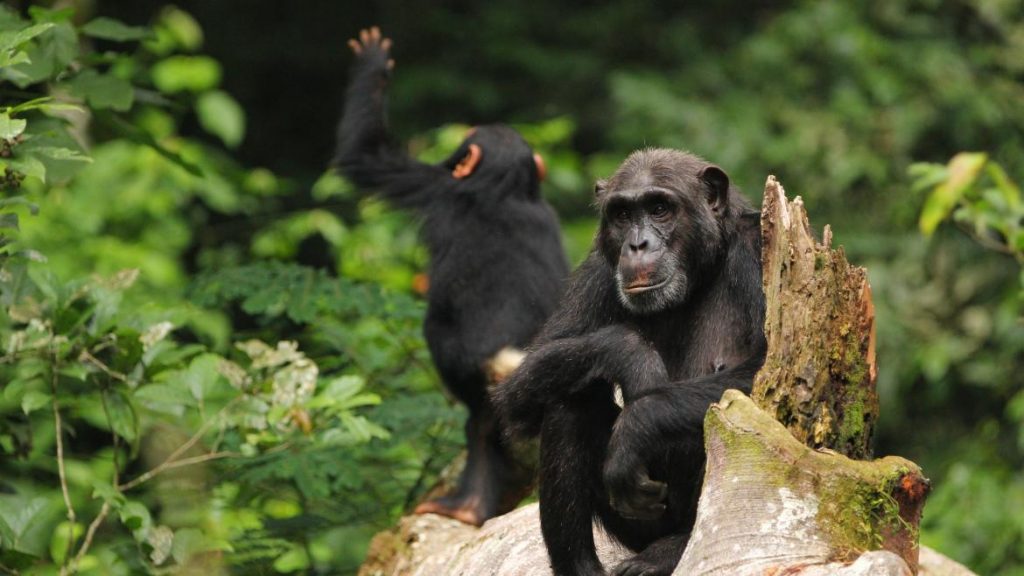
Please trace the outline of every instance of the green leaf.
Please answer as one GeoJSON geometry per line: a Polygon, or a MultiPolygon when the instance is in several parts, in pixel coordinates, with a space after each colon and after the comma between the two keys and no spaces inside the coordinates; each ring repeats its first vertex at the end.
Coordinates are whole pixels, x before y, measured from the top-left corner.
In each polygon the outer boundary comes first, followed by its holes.
{"type": "Polygon", "coordinates": [[[210,57],[202,56],[174,56],[157,63],[152,67],[151,73],[154,84],[163,92],[174,93],[185,91],[202,92],[215,88],[219,84],[221,77],[221,68],[218,62],[210,57]]]}
{"type": "Polygon", "coordinates": [[[27,415],[46,406],[50,405],[52,398],[51,394],[35,390],[29,390],[22,398],[21,405],[22,411],[27,415]]]}
{"type": "Polygon", "coordinates": [[[122,492],[107,482],[95,483],[93,487],[92,497],[101,499],[116,510],[119,510],[127,500],[122,492]]]}
{"type": "Polygon", "coordinates": [[[166,31],[177,45],[188,51],[193,51],[198,49],[202,46],[203,40],[202,28],[194,18],[186,12],[173,6],[162,9],[158,25],[166,31]]]}
{"type": "Polygon", "coordinates": [[[12,140],[23,133],[27,126],[27,121],[22,119],[12,119],[7,111],[0,114],[0,139],[12,140]]]}
{"type": "Polygon", "coordinates": [[[16,494],[0,494],[0,534],[3,538],[3,548],[18,551],[40,558],[46,553],[53,528],[54,508],[49,505],[49,499],[43,495],[31,498],[16,494]]]}
{"type": "Polygon", "coordinates": [[[186,408],[196,404],[192,395],[182,388],[166,384],[149,384],[139,388],[134,392],[134,397],[139,404],[151,410],[179,417],[185,413],[186,408]]]}
{"type": "Polygon", "coordinates": [[[13,206],[25,206],[33,214],[39,214],[39,205],[33,202],[29,202],[29,200],[22,196],[15,196],[10,198],[0,198],[0,208],[7,208],[13,206]]]}
{"type": "Polygon", "coordinates": [[[66,521],[59,523],[54,530],[50,542],[49,550],[51,558],[55,564],[59,565],[64,563],[70,546],[78,541],[85,531],[84,527],[77,522],[73,524],[66,521]]]}
{"type": "Polygon", "coordinates": [[[81,32],[92,37],[115,41],[129,41],[145,39],[152,34],[146,28],[137,26],[129,26],[115,19],[104,17],[98,17],[89,22],[81,28],[81,32]]]}
{"type": "Polygon", "coordinates": [[[28,177],[34,177],[45,183],[46,169],[44,164],[38,159],[32,156],[25,156],[12,159],[8,161],[9,166],[13,169],[23,174],[28,177]]]}
{"type": "Polygon", "coordinates": [[[11,50],[54,27],[54,23],[44,23],[34,25],[24,29],[16,31],[6,31],[0,32],[0,51],[6,51],[11,50]]]}
{"type": "Polygon", "coordinates": [[[196,111],[201,125],[208,132],[219,137],[228,148],[234,148],[241,143],[245,133],[245,116],[243,110],[236,100],[225,92],[218,90],[201,94],[196,104],[196,111]]]}
{"type": "Polygon", "coordinates": [[[85,98],[90,105],[99,109],[111,109],[119,111],[126,111],[131,107],[134,97],[132,85],[127,81],[110,74],[100,74],[94,70],[88,68],[67,83],[73,94],[85,98]]]}
{"type": "Polygon", "coordinates": [[[142,503],[135,501],[128,501],[119,508],[120,519],[123,525],[131,530],[135,536],[137,541],[143,541],[145,536],[152,524],[152,520],[150,512],[142,503]]]}
{"type": "Polygon", "coordinates": [[[943,182],[934,188],[924,204],[919,221],[920,231],[927,236],[931,235],[942,221],[946,219],[969,188],[975,181],[987,161],[987,155],[983,153],[959,153],[950,162],[948,166],[948,178],[943,182]]]}
{"type": "Polygon", "coordinates": [[[48,33],[38,38],[34,43],[27,45],[26,51],[27,57],[21,64],[0,69],[0,77],[5,77],[21,88],[37,83],[53,79],[65,70],[79,53],[78,35],[69,22],[59,22],[52,26],[48,33]]]}
{"type": "Polygon", "coordinates": [[[30,63],[30,59],[27,53],[23,51],[16,51],[12,52],[0,52],[0,70],[5,68],[9,69],[17,65],[30,63]]]}
{"type": "Polygon", "coordinates": [[[107,412],[109,417],[108,422],[113,432],[130,442],[134,442],[138,436],[138,422],[135,410],[129,398],[117,391],[105,395],[107,412]]]}
{"type": "Polygon", "coordinates": [[[78,151],[72,149],[61,147],[43,146],[30,148],[28,151],[35,155],[45,156],[52,159],[59,160],[63,160],[87,162],[92,162],[92,158],[85,155],[78,151]]]}
{"type": "Polygon", "coordinates": [[[296,546],[290,550],[281,555],[274,561],[273,566],[276,571],[280,573],[289,573],[307,569],[310,565],[309,558],[304,548],[296,546]]]}

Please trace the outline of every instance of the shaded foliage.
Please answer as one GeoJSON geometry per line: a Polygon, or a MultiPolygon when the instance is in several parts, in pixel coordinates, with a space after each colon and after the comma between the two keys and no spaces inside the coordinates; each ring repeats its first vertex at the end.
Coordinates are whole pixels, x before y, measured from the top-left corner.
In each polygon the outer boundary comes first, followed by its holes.
{"type": "Polygon", "coordinates": [[[185,0],[176,9],[159,0],[95,3],[97,12],[53,11],[19,0],[0,10],[0,387],[0,565],[27,573],[50,573],[83,548],[91,520],[109,509],[77,567],[83,572],[126,575],[184,565],[235,573],[311,572],[352,573],[371,534],[403,512],[457,450],[462,416],[441,394],[419,333],[423,306],[410,290],[427,257],[406,217],[356,195],[343,180],[325,173],[346,70],[344,39],[369,24],[380,23],[397,44],[392,119],[424,160],[444,158],[461,138],[465,123],[425,132],[437,122],[511,122],[549,162],[544,194],[559,209],[573,261],[583,258],[593,232],[591,185],[637,146],[676,146],[719,161],[749,194],[771,173],[806,200],[816,222],[829,222],[852,261],[868,267],[877,305],[881,404],[878,453],[900,453],[922,464],[936,487],[922,525],[922,540],[987,574],[1023,574],[1024,527],[1015,511],[1024,494],[1024,330],[1021,292],[1019,186],[1024,176],[1024,4],[1017,0],[714,3],[618,2],[584,6],[569,2],[314,3],[248,2],[243,19],[232,3],[185,0]],[[318,369],[313,395],[287,407],[274,398],[275,374],[295,364],[318,369]],[[232,455],[164,471],[139,486],[115,488],[156,468],[199,431],[199,441],[181,459],[228,451],[232,455]],[[69,522],[57,465],[54,408],[62,417],[66,484],[77,518],[69,522]],[[255,339],[292,358],[278,366],[255,367],[255,339]],[[226,373],[251,378],[253,388],[232,386],[226,373]],[[963,149],[986,153],[952,160],[963,149]]]}

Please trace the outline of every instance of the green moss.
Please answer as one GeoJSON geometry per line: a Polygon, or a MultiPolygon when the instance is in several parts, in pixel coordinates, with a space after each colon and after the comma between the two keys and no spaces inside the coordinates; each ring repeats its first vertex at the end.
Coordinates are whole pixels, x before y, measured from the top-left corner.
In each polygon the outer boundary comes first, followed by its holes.
{"type": "Polygon", "coordinates": [[[885,476],[877,479],[878,484],[862,479],[846,478],[835,483],[824,497],[830,504],[819,507],[818,521],[823,530],[829,533],[831,541],[840,552],[840,560],[851,559],[864,551],[884,549],[886,541],[900,532],[907,532],[910,537],[916,540],[917,533],[900,515],[899,505],[892,495],[900,479],[907,472],[900,467],[888,471],[885,476]]]}

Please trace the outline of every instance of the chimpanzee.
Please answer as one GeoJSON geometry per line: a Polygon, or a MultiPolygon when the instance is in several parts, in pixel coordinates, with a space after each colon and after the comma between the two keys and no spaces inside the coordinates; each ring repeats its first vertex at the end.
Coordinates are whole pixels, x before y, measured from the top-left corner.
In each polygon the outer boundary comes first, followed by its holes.
{"type": "Polygon", "coordinates": [[[361,31],[359,39],[348,42],[356,56],[338,135],[335,166],[357,186],[372,190],[395,206],[409,210],[421,218],[421,232],[430,253],[428,303],[424,332],[434,363],[447,389],[469,408],[465,429],[469,457],[454,492],[419,505],[417,513],[439,513],[475,525],[513,508],[533,481],[532,464],[517,462],[498,426],[487,391],[494,358],[511,357],[500,350],[525,348],[557,305],[569,273],[556,213],[540,196],[539,184],[545,174],[544,164],[515,130],[498,124],[473,128],[456,151],[439,165],[423,164],[398,151],[388,140],[384,98],[394,62],[388,58],[391,42],[376,27],[361,31]]]}
{"type": "Polygon", "coordinates": [[[560,575],[593,575],[605,573],[595,553],[591,519],[637,554],[615,567],[615,575],[669,575],[677,563],[693,527],[703,472],[703,422],[707,408],[729,388],[750,392],[754,375],[765,359],[764,304],[761,282],[759,218],[721,169],[691,154],[665,149],[649,149],[633,153],[607,182],[598,182],[595,193],[602,220],[591,253],[574,274],[559,309],[551,316],[520,367],[492,392],[498,415],[516,435],[540,435],[540,506],[542,531],[554,571],[560,575]]]}

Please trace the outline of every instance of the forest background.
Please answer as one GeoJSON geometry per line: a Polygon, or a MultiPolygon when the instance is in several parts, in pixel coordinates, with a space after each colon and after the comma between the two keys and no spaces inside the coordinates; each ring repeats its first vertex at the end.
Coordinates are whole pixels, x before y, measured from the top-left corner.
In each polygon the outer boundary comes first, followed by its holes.
{"type": "Polygon", "coordinates": [[[445,158],[470,124],[510,122],[545,156],[550,172],[542,191],[559,212],[572,262],[583,258],[597,223],[590,205],[593,181],[608,175],[627,153],[644,145],[683,148],[719,163],[756,204],[768,173],[805,200],[814,225],[829,223],[851,261],[868,268],[877,310],[881,417],[875,453],[904,455],[922,465],[935,486],[922,523],[921,540],[986,575],[1024,575],[1024,203],[1018,183],[1024,180],[1024,3],[1018,0],[722,1],[682,7],[674,2],[367,2],[85,0],[74,2],[9,2],[0,8],[0,406],[0,574],[136,574],[190,569],[231,574],[353,574],[373,533],[391,525],[428,487],[460,448],[464,410],[444,397],[419,332],[425,304],[413,287],[427,260],[411,219],[357,193],[327,169],[351,56],[344,42],[364,27],[378,23],[395,42],[391,118],[394,133],[421,159],[445,158]]]}

